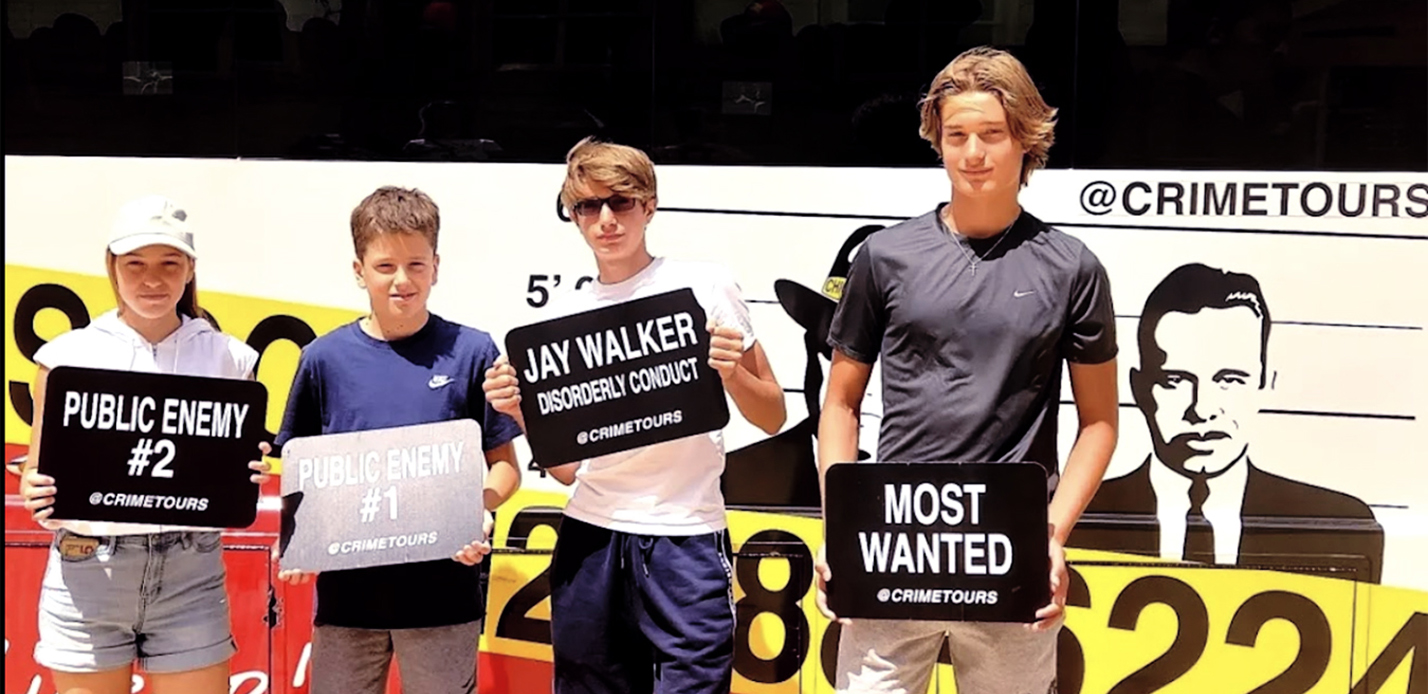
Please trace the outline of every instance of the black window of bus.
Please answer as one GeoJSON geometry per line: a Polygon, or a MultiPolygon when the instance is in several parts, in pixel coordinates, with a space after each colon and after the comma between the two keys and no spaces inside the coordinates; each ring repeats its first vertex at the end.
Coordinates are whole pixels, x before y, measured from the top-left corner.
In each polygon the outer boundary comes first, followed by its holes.
{"type": "Polygon", "coordinates": [[[981,43],[1005,48],[1025,61],[1049,102],[1061,110],[1052,167],[1380,170],[1428,170],[1428,47],[1424,3],[1406,0],[644,0],[4,0],[4,150],[11,154],[554,162],[580,137],[593,134],[643,147],[663,163],[843,166],[935,166],[935,155],[917,135],[916,101],[932,77],[956,52],[981,43]]]}
{"type": "Polygon", "coordinates": [[[1165,0],[1161,2],[1082,2],[1077,101],[1078,167],[1193,169],[1356,170],[1425,171],[1428,164],[1428,5],[1418,0],[1165,0]]]}

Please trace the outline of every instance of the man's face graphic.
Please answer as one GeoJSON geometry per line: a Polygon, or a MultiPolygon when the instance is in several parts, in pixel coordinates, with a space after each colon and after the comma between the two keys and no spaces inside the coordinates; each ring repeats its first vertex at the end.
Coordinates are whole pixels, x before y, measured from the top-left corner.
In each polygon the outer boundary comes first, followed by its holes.
{"type": "Polygon", "coordinates": [[[1263,389],[1263,365],[1261,359],[1261,318],[1249,307],[1237,306],[1228,308],[1207,308],[1195,313],[1171,312],[1163,315],[1154,332],[1155,343],[1165,355],[1163,364],[1154,364],[1155,354],[1142,355],[1143,372],[1133,372],[1135,400],[1146,416],[1158,460],[1181,472],[1218,474],[1245,456],[1249,439],[1247,428],[1259,408],[1259,396],[1263,389]]]}

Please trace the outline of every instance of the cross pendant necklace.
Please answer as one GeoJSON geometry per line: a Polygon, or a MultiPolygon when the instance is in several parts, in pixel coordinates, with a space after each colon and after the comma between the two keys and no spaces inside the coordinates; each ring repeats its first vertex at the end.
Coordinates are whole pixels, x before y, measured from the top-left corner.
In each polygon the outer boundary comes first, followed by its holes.
{"type": "MultiPolygon", "coordinates": [[[[1010,230],[1015,224],[1016,219],[1003,230],[994,244],[990,247],[985,255],[980,255],[970,246],[970,242],[959,233],[953,230],[949,220],[943,219],[944,223],[957,240],[957,246],[967,261],[973,278],[975,277],[978,264],[993,252],[1005,238],[1010,230]]],[[[948,215],[950,218],[950,209],[948,215]]]]}

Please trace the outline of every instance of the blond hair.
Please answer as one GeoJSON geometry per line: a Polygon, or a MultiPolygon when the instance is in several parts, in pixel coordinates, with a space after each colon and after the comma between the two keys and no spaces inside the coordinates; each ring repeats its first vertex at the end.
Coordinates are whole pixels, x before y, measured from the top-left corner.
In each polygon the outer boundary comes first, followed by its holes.
{"type": "Polygon", "coordinates": [[[353,210],[350,221],[354,250],[358,259],[362,258],[368,245],[379,235],[395,233],[416,233],[426,238],[435,253],[440,223],[439,209],[430,196],[418,189],[383,185],[361,201],[353,210]]]}
{"type": "Polygon", "coordinates": [[[920,103],[921,117],[920,134],[941,157],[942,127],[941,107],[947,99],[965,93],[982,92],[994,95],[1006,111],[1010,136],[1027,149],[1022,161],[1021,184],[1026,185],[1032,172],[1046,165],[1049,150],[1053,143],[1057,110],[1046,103],[1023,64],[1009,53],[987,47],[977,47],[964,52],[951,61],[934,79],[927,93],[920,103]]]}
{"type": "Polygon", "coordinates": [[[577,189],[592,182],[606,186],[615,193],[642,201],[656,200],[657,186],[653,163],[646,153],[634,147],[604,142],[588,136],[576,144],[566,156],[567,174],[560,193],[560,204],[569,211],[579,199],[577,189]]]}

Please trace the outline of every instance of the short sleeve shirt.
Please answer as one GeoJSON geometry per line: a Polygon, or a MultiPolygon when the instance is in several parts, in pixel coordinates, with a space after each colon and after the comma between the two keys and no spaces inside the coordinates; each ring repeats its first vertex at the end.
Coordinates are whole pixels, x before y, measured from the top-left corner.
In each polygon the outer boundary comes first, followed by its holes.
{"type": "Polygon", "coordinates": [[[869,365],[882,358],[883,415],[878,446],[880,460],[915,462],[1037,462],[1046,469],[1052,490],[1058,478],[1057,429],[1063,362],[1102,364],[1118,354],[1109,281],[1101,263],[1083,243],[1024,212],[1004,233],[989,239],[968,239],[952,234],[942,221],[939,209],[871,235],[855,258],[830,330],[829,343],[851,358],[869,365]]]}

